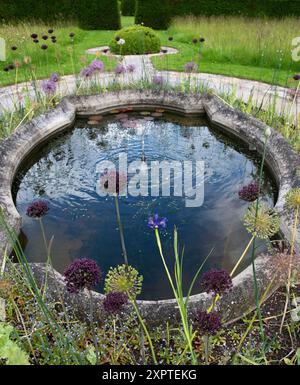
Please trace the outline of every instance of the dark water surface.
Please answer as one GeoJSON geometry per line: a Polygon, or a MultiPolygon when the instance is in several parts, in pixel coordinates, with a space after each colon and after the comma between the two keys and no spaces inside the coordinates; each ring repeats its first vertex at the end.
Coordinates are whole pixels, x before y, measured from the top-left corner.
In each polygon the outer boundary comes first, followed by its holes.
{"type": "MultiPolygon", "coordinates": [[[[45,251],[38,221],[28,218],[25,213],[28,204],[35,199],[46,199],[50,205],[50,210],[44,221],[48,240],[53,236],[52,259],[54,267],[62,273],[71,260],[81,257],[93,258],[98,262],[105,274],[111,266],[123,263],[117,219],[113,197],[100,197],[96,191],[97,176],[96,167],[102,160],[118,161],[119,152],[127,152],[129,162],[139,159],[144,155],[147,162],[167,160],[201,160],[205,161],[204,204],[199,208],[186,208],[184,197],[122,197],[119,202],[130,264],[137,268],[144,277],[142,299],[160,299],[173,297],[171,292],[156,245],[153,231],[147,227],[148,216],[156,212],[168,218],[168,228],[161,233],[164,252],[169,265],[173,267],[173,231],[175,224],[178,229],[180,244],[184,249],[184,284],[186,289],[198,267],[209,252],[213,250],[204,270],[214,267],[231,270],[243,251],[250,237],[243,225],[243,220],[248,204],[239,199],[238,192],[241,187],[258,177],[259,158],[243,144],[228,138],[215,129],[209,128],[205,120],[188,118],[167,114],[148,121],[138,113],[131,113],[128,117],[112,115],[107,116],[96,126],[88,125],[86,121],[77,121],[73,129],[53,139],[39,150],[23,168],[16,179],[14,190],[17,207],[23,218],[22,237],[26,256],[31,261],[46,261],[45,251]]],[[[265,171],[263,191],[264,199],[273,205],[276,194],[272,178],[265,171]]],[[[250,263],[248,254],[241,269],[250,263]]],[[[200,292],[198,283],[194,292],[200,292]]],[[[261,251],[267,246],[261,244],[261,251]]]]}

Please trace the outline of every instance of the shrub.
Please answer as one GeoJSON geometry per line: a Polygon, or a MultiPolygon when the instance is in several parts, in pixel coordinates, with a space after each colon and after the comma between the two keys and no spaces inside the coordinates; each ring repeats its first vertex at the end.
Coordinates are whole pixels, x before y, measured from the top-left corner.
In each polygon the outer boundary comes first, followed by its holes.
{"type": "Polygon", "coordinates": [[[79,10],[78,17],[80,27],[84,29],[91,30],[115,30],[120,28],[121,24],[119,5],[118,0],[90,0],[87,2],[82,2],[79,10]]]}
{"type": "Polygon", "coordinates": [[[135,19],[136,24],[143,24],[148,27],[156,29],[167,29],[169,25],[171,17],[170,9],[169,4],[169,0],[137,0],[135,19]]]}
{"type": "Polygon", "coordinates": [[[134,16],[135,14],[136,4],[136,0],[122,0],[121,5],[121,12],[123,16],[134,16]]]}
{"type": "Polygon", "coordinates": [[[291,15],[299,16],[300,14],[299,2],[296,0],[242,0],[168,0],[171,11],[173,16],[190,15],[200,16],[227,15],[239,15],[252,17],[261,16],[279,17],[286,16],[293,16],[291,15]]]}
{"type": "Polygon", "coordinates": [[[137,25],[124,28],[116,32],[115,36],[110,43],[110,48],[112,52],[119,54],[134,54],[155,53],[159,52],[161,47],[161,43],[159,38],[152,29],[144,26],[137,25]],[[118,38],[126,40],[124,45],[119,45],[117,40],[118,38]]]}

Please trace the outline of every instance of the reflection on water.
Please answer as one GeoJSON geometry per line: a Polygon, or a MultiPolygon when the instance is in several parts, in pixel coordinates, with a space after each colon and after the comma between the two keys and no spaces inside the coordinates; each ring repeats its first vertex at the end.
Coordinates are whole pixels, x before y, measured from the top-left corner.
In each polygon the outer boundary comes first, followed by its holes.
{"type": "MultiPolygon", "coordinates": [[[[203,206],[198,208],[186,208],[184,197],[120,197],[120,206],[130,263],[144,275],[143,293],[140,298],[148,299],[169,298],[172,294],[157,250],[153,232],[147,228],[148,215],[155,213],[168,217],[168,229],[161,234],[166,258],[173,267],[173,229],[176,224],[179,233],[180,247],[184,247],[184,285],[188,285],[198,267],[209,252],[214,249],[204,269],[215,267],[230,271],[241,254],[250,237],[241,223],[248,204],[238,199],[238,190],[244,185],[257,178],[259,161],[243,144],[234,142],[208,127],[206,121],[198,119],[193,120],[166,114],[161,117],[151,117],[132,113],[128,116],[108,116],[95,126],[90,126],[84,121],[76,122],[74,129],[54,139],[38,151],[18,176],[14,187],[17,207],[23,218],[23,234],[25,253],[30,261],[45,261],[45,253],[38,222],[25,216],[27,204],[38,197],[48,200],[51,208],[44,221],[48,238],[54,237],[52,249],[53,267],[62,272],[71,261],[79,257],[95,258],[105,273],[112,266],[122,263],[121,247],[113,197],[99,197],[96,192],[96,165],[103,160],[117,161],[119,152],[127,152],[129,162],[143,157],[149,162],[153,160],[203,160],[205,164],[205,198],[203,206]]],[[[275,189],[271,179],[266,173],[263,189],[264,199],[273,205],[275,189]]],[[[249,254],[244,262],[243,269],[249,262],[249,254]]],[[[200,291],[196,284],[195,292],[200,291]]],[[[262,244],[261,251],[266,247],[262,244]]]]}

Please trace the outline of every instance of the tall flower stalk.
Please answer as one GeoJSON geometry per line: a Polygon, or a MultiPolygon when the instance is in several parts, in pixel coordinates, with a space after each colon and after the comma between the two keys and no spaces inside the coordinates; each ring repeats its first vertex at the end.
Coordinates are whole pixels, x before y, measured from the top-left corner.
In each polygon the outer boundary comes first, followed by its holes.
{"type": "Polygon", "coordinates": [[[178,251],[178,235],[176,227],[174,230],[174,245],[175,263],[174,272],[175,282],[172,277],[164,256],[159,231],[161,229],[165,229],[167,225],[167,218],[161,218],[156,214],[148,219],[148,226],[155,231],[156,242],[158,247],[161,259],[178,306],[186,342],[191,355],[192,364],[197,366],[197,357],[193,348],[193,340],[196,334],[193,330],[192,325],[190,325],[188,317],[188,307],[189,299],[195,283],[209,255],[207,256],[195,275],[189,288],[187,296],[184,299],[182,283],[182,278],[183,256],[180,259],[178,251]]]}

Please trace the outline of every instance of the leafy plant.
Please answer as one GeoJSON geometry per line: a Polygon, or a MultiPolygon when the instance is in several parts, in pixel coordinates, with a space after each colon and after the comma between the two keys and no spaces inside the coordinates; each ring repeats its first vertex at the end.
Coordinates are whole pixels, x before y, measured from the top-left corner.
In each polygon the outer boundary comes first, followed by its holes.
{"type": "Polygon", "coordinates": [[[9,365],[29,365],[29,358],[26,352],[24,352],[16,342],[10,337],[15,328],[6,323],[0,323],[0,359],[5,360],[5,363],[9,365]]]}

